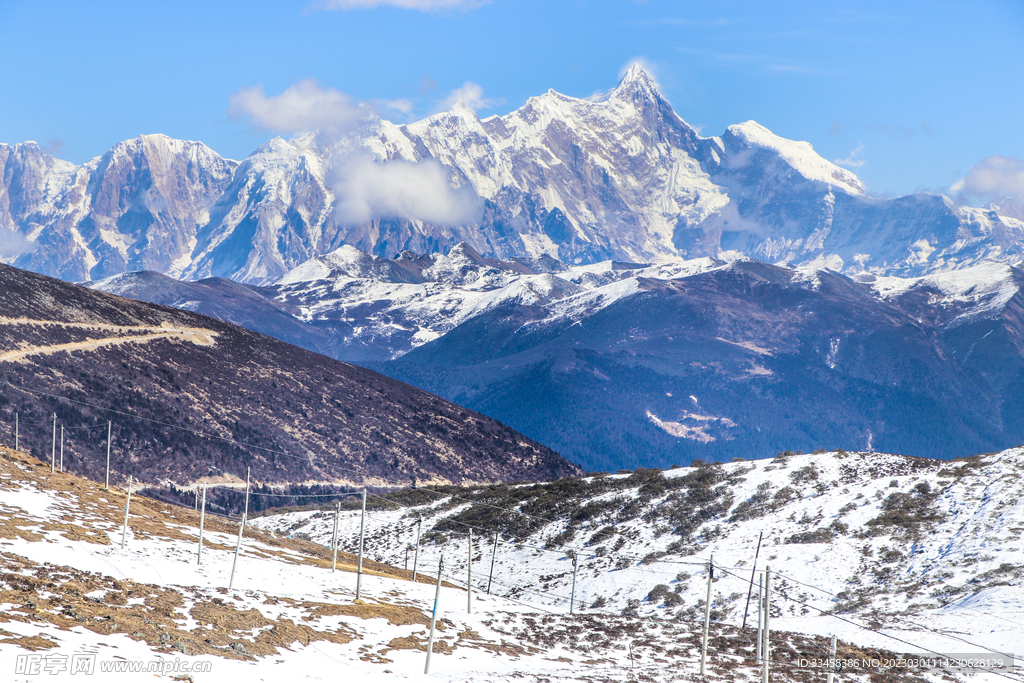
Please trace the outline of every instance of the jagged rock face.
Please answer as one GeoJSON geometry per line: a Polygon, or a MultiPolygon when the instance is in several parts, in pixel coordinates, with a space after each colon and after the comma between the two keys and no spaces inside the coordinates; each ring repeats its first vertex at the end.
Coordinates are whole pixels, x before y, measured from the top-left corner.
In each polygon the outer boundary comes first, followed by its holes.
{"type": "Polygon", "coordinates": [[[77,167],[42,154],[34,143],[0,147],[0,160],[5,167],[4,186],[0,199],[9,208],[0,215],[4,228],[24,231],[36,244],[36,248],[14,260],[17,266],[75,281],[103,277],[130,270],[151,269],[178,276],[191,259],[198,228],[210,222],[210,211],[231,180],[237,163],[224,159],[201,143],[174,140],[161,135],[145,135],[119,144],[99,158],[77,167]]]}
{"type": "Polygon", "coordinates": [[[752,121],[732,126],[720,137],[703,138],[675,113],[646,73],[634,66],[616,88],[597,100],[574,99],[549,90],[507,115],[480,119],[465,106],[402,127],[379,119],[341,140],[313,133],[288,141],[275,137],[239,164],[221,158],[203,145],[147,135],[122,144],[79,168],[43,154],[34,143],[1,147],[0,226],[25,236],[36,247],[12,261],[20,266],[74,280],[95,279],[126,270],[149,269],[193,279],[215,276],[253,284],[270,284],[294,267],[346,244],[388,259],[403,251],[446,252],[461,241],[483,256],[504,259],[550,256],[572,265],[604,260],[651,261],[680,258],[749,256],[770,262],[825,265],[840,271],[912,276],[970,265],[991,258],[1014,264],[1024,256],[1024,222],[992,211],[959,207],[943,196],[920,194],[894,199],[869,198],[857,176],[819,157],[809,144],[782,139],[752,121]],[[477,196],[479,216],[471,222],[433,223],[382,209],[367,219],[348,219],[339,209],[353,194],[339,179],[350,158],[370,154],[379,162],[441,163],[451,185],[477,196]]]}
{"type": "MultiPolygon", "coordinates": [[[[480,120],[465,108],[404,127],[382,130],[380,139],[383,152],[397,155],[404,149],[421,150],[455,170],[461,182],[470,183],[486,203],[486,214],[479,230],[446,236],[433,233],[434,241],[466,242],[481,253],[502,258],[548,254],[568,263],[593,262],[606,259],[644,260],[673,253],[671,233],[680,216],[696,221],[708,215],[724,200],[702,165],[712,162],[715,141],[701,138],[673,112],[644,71],[634,68],[617,88],[598,101],[579,100],[550,91],[508,115],[480,120]],[[409,144],[392,141],[400,133],[409,144]]],[[[424,252],[423,244],[402,242],[398,235],[389,252],[368,243],[351,241],[356,246],[386,256],[404,248],[424,252]]]]}
{"type": "Polygon", "coordinates": [[[191,279],[210,276],[223,276],[245,282],[266,282],[274,279],[299,263],[328,250],[323,246],[340,246],[328,236],[337,234],[337,228],[331,219],[332,195],[326,182],[327,164],[312,151],[276,138],[259,148],[239,166],[232,180],[214,207],[209,222],[198,232],[198,242],[184,274],[191,279]]]}

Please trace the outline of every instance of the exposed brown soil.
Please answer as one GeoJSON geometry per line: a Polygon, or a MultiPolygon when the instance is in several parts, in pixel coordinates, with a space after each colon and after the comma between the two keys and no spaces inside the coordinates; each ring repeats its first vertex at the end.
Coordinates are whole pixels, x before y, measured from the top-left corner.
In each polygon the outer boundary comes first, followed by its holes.
{"type": "MultiPolygon", "coordinates": [[[[135,640],[143,641],[157,652],[177,651],[190,655],[211,654],[234,659],[241,659],[271,655],[297,642],[305,645],[317,641],[348,643],[356,633],[343,627],[334,630],[314,628],[306,624],[296,624],[287,619],[269,619],[255,608],[239,609],[228,602],[204,600],[199,592],[117,580],[67,567],[40,565],[8,553],[0,553],[0,602],[15,605],[0,616],[0,623],[15,621],[24,623],[47,622],[65,631],[80,626],[100,635],[123,634],[135,640]],[[188,631],[181,622],[191,616],[200,626],[188,631]],[[85,596],[98,591],[107,591],[102,598],[85,596]],[[186,615],[185,601],[193,603],[186,615]]],[[[30,649],[48,649],[58,645],[45,638],[12,637],[2,640],[30,649]]],[[[322,605],[306,603],[313,609],[322,605]]],[[[15,636],[3,630],[2,635],[15,636]]]]}
{"type": "MultiPolygon", "coordinates": [[[[0,602],[15,606],[0,615],[0,622],[47,622],[65,630],[80,626],[101,635],[120,634],[145,642],[157,652],[177,651],[191,655],[209,654],[238,659],[272,655],[296,642],[305,645],[318,641],[348,643],[358,635],[348,627],[326,628],[317,625],[324,617],[341,616],[362,620],[382,617],[396,625],[428,624],[428,616],[413,607],[365,602],[344,605],[295,601],[287,598],[266,596],[264,604],[297,607],[304,615],[298,625],[288,618],[271,619],[254,607],[240,608],[235,597],[211,598],[199,590],[165,587],[120,580],[71,568],[39,564],[11,553],[0,552],[0,602]],[[199,624],[190,630],[184,627],[187,617],[199,624]]],[[[58,501],[66,500],[76,514],[59,514],[57,522],[28,518],[21,509],[0,504],[0,538],[42,542],[50,531],[70,540],[110,545],[110,533],[120,534],[127,492],[115,487],[106,492],[101,484],[68,473],[50,472],[49,466],[22,452],[0,447],[0,490],[16,490],[26,485],[34,489],[55,491],[58,501]]],[[[134,495],[131,501],[129,523],[133,537],[196,541],[199,516],[196,512],[134,495]]],[[[280,562],[329,567],[332,559],[329,551],[313,543],[273,536],[253,527],[246,527],[245,540],[261,544],[245,552],[273,557],[280,562]]],[[[28,649],[50,649],[58,644],[40,636],[24,637],[0,629],[0,640],[28,649]]],[[[411,579],[411,573],[364,559],[364,573],[411,579]]],[[[237,535],[238,524],[207,514],[205,531],[237,535]]],[[[356,571],[356,557],[339,552],[339,571],[356,571]]],[[[204,547],[234,550],[206,539],[204,547]]]]}

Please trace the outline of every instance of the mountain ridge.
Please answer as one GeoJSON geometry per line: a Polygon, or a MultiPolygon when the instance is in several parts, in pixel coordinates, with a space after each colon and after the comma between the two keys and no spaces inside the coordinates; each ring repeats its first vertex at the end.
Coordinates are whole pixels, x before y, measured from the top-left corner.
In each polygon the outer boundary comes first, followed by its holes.
{"type": "Polygon", "coordinates": [[[652,264],[609,262],[577,266],[550,259],[495,261],[462,244],[446,254],[417,255],[407,252],[390,261],[347,246],[295,268],[276,285],[262,288],[222,282],[172,283],[147,290],[131,286],[133,275],[91,285],[219,315],[273,334],[292,334],[295,342],[333,356],[362,364],[488,414],[595,470],[772,455],[779,451],[823,448],[877,449],[923,456],[945,443],[951,457],[1008,447],[1024,441],[1024,341],[1024,272],[996,262],[917,278],[879,277],[862,272],[852,278],[823,268],[786,268],[747,258],[726,262],[709,259],[652,264]],[[248,288],[251,303],[231,312],[202,288],[248,288]]]}
{"type": "Polygon", "coordinates": [[[548,90],[506,115],[481,118],[464,106],[401,126],[376,118],[344,137],[315,132],[288,140],[273,137],[240,162],[223,159],[204,145],[151,135],[124,142],[80,167],[52,158],[31,144],[0,145],[0,228],[20,235],[22,253],[5,259],[14,265],[76,281],[108,277],[126,271],[146,269],[189,279],[218,276],[252,284],[270,284],[299,264],[347,244],[388,259],[407,249],[419,253],[446,252],[462,241],[487,258],[553,258],[576,264],[613,260],[654,262],[679,258],[751,256],[767,262],[827,266],[838,271],[910,276],[958,268],[990,258],[1013,264],[1024,256],[1024,222],[994,211],[957,206],[941,195],[917,194],[891,199],[866,196],[857,175],[819,157],[808,143],[782,139],[753,121],[729,126],[720,137],[702,137],[675,112],[643,69],[635,66],[614,89],[595,99],[579,99],[548,90]],[[435,191],[411,204],[399,203],[358,179],[370,171],[381,185],[398,188],[412,176],[435,191]]]}
{"type": "Polygon", "coordinates": [[[166,479],[184,484],[227,474],[242,479],[250,466],[257,482],[348,487],[358,483],[387,487],[432,480],[542,479],[580,471],[560,456],[495,421],[364,368],[330,359],[219,320],[187,311],[130,300],[0,264],[0,360],[7,380],[0,386],[0,406],[12,437],[17,413],[20,418],[22,446],[41,459],[51,458],[51,416],[70,428],[67,457],[71,471],[99,480],[104,477],[101,439],[95,433],[75,431],[113,419],[115,450],[111,473],[119,480],[131,475],[144,484],[166,479]]]}

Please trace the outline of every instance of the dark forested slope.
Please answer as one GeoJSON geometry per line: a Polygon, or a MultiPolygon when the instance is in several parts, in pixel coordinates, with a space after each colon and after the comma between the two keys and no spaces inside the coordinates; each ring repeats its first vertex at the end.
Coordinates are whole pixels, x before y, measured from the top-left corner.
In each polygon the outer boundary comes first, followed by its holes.
{"type": "Polygon", "coordinates": [[[186,484],[204,477],[244,478],[250,465],[255,480],[266,483],[367,483],[373,485],[407,485],[415,480],[445,482],[547,479],[580,471],[559,455],[491,419],[374,372],[331,359],[207,316],[105,294],[0,264],[0,417],[5,423],[1,439],[12,443],[15,413],[19,414],[21,447],[48,460],[52,449],[52,413],[65,430],[65,464],[71,471],[102,478],[107,420],[114,421],[112,469],[118,482],[131,474],[139,481],[186,484]]]}

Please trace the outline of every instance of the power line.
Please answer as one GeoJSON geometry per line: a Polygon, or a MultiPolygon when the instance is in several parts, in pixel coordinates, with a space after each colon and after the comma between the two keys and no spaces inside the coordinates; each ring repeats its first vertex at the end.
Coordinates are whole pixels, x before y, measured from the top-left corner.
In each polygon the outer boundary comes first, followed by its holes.
{"type": "Polygon", "coordinates": [[[100,424],[74,427],[69,427],[62,424],[66,432],[67,431],[87,429],[93,429],[99,427],[106,427],[108,423],[98,423],[100,424]]]}
{"type": "MultiPolygon", "coordinates": [[[[282,450],[252,444],[228,437],[208,433],[175,424],[152,419],[107,407],[47,392],[32,389],[22,386],[16,386],[7,379],[7,384],[14,389],[90,407],[139,420],[191,433],[195,435],[222,441],[249,448],[296,459],[309,461],[310,457],[297,456],[282,450]]],[[[347,471],[358,473],[354,468],[347,471]]]]}
{"type": "MultiPolygon", "coordinates": [[[[281,497],[294,498],[319,497],[326,497],[337,498],[353,496],[360,496],[362,492],[346,492],[315,494],[296,494],[280,493],[260,492],[250,491],[250,495],[255,496],[281,497]]],[[[229,490],[238,491],[239,489],[232,488],[229,490]]],[[[221,488],[220,486],[216,486],[212,489],[221,488]]]]}
{"type": "MultiPolygon", "coordinates": [[[[107,411],[116,414],[186,432],[199,436],[216,440],[293,459],[307,461],[313,465],[313,453],[306,457],[294,455],[286,451],[248,443],[232,438],[204,432],[179,425],[149,418],[52,393],[16,386],[7,379],[7,385],[14,389],[107,411]]],[[[539,520],[551,524],[566,524],[565,520],[555,520],[527,513],[517,508],[506,508],[474,500],[454,494],[447,494],[427,488],[417,489],[444,499],[461,501],[472,507],[483,507],[507,513],[514,513],[527,518],[539,520]]],[[[608,554],[601,556],[592,553],[584,554],[582,549],[573,547],[567,551],[530,545],[519,542],[514,542],[515,547],[524,548],[566,556],[570,553],[590,559],[612,556],[608,554]]],[[[250,495],[302,498],[324,497],[337,499],[362,494],[350,492],[345,492],[318,494],[293,494],[266,492],[250,492],[250,495]]],[[[694,566],[706,565],[708,562],[677,560],[666,560],[661,558],[650,560],[613,551],[615,557],[650,563],[671,564],[694,566]]],[[[939,635],[957,640],[996,653],[996,651],[955,636],[942,633],[903,618],[894,618],[939,635]]],[[[359,475],[365,477],[363,472],[321,459],[321,464],[326,467],[359,475]]],[[[442,519],[450,524],[456,524],[472,529],[491,532],[491,530],[447,517],[442,519]]],[[[780,574],[780,577],[835,597],[835,595],[826,590],[780,574]]],[[[399,510],[412,508],[395,502],[376,494],[370,494],[375,498],[395,506],[399,510]]],[[[64,429],[88,429],[105,426],[101,424],[66,428],[64,429]]],[[[49,425],[49,421],[36,423],[25,423],[25,426],[49,425]]],[[[824,610],[800,602],[800,604],[826,614],[824,610]]],[[[224,488],[236,491],[233,487],[220,485],[214,488],[224,488]]],[[[894,639],[901,640],[893,636],[878,632],[894,639]]],[[[718,565],[721,570],[726,571],[726,567],[718,565]]],[[[834,617],[844,621],[848,621],[833,614],[834,617]]],[[[853,622],[848,623],[865,628],[853,622]]]]}
{"type": "MultiPolygon", "coordinates": [[[[986,650],[995,654],[1006,654],[977,643],[972,642],[958,636],[933,629],[929,627],[910,620],[908,618],[897,615],[890,615],[890,618],[950,639],[958,640],[968,645],[986,650]]],[[[780,573],[776,572],[777,576],[792,581],[796,583],[819,591],[836,598],[837,596],[820,587],[805,583],[787,576],[780,573]]]]}
{"type": "MultiPolygon", "coordinates": [[[[8,380],[7,384],[15,389],[91,407],[136,419],[176,429],[204,437],[218,440],[294,459],[312,462],[312,457],[297,456],[284,451],[242,442],[235,439],[199,431],[171,423],[151,419],[91,403],[47,392],[16,386],[8,380]]],[[[558,521],[526,513],[516,508],[505,508],[476,501],[453,494],[446,494],[426,488],[418,489],[432,495],[463,501],[471,506],[484,507],[508,513],[515,513],[528,518],[535,519],[551,524],[565,524],[565,521],[558,521]]],[[[365,477],[365,473],[333,463],[321,461],[325,467],[356,474],[365,477]]],[[[675,561],[659,559],[658,562],[688,565],[707,564],[700,562],[675,561]]],[[[408,508],[375,494],[374,497],[388,502],[403,510],[408,508]]],[[[483,529],[452,519],[451,523],[461,524],[470,528],[483,529]]],[[[546,552],[564,553],[554,549],[536,548],[546,552]]],[[[573,553],[582,554],[582,549],[572,548],[573,553]]],[[[645,559],[637,557],[630,557],[635,561],[645,559]]],[[[620,553],[619,557],[629,557],[620,553]]],[[[276,494],[259,494],[263,495],[278,495],[276,494]]]]}
{"type": "MultiPolygon", "coordinates": [[[[834,598],[838,596],[835,594],[821,587],[806,583],[789,576],[774,572],[779,576],[798,584],[821,592],[834,598]]],[[[1022,623],[1004,618],[998,615],[961,605],[956,609],[963,609],[1001,620],[1014,625],[1024,627],[1022,623]]]]}
{"type": "MultiPolygon", "coordinates": [[[[779,593],[785,599],[817,612],[825,616],[829,616],[838,620],[856,627],[891,639],[909,646],[940,657],[947,657],[944,654],[893,635],[858,623],[834,613],[819,608],[811,604],[789,596],[780,589],[779,593]]],[[[723,572],[746,583],[748,580],[722,567],[723,572]]],[[[1021,680],[994,670],[987,671],[1013,681],[1021,680]]],[[[990,649],[983,648],[996,654],[1003,654],[990,649]]]]}

